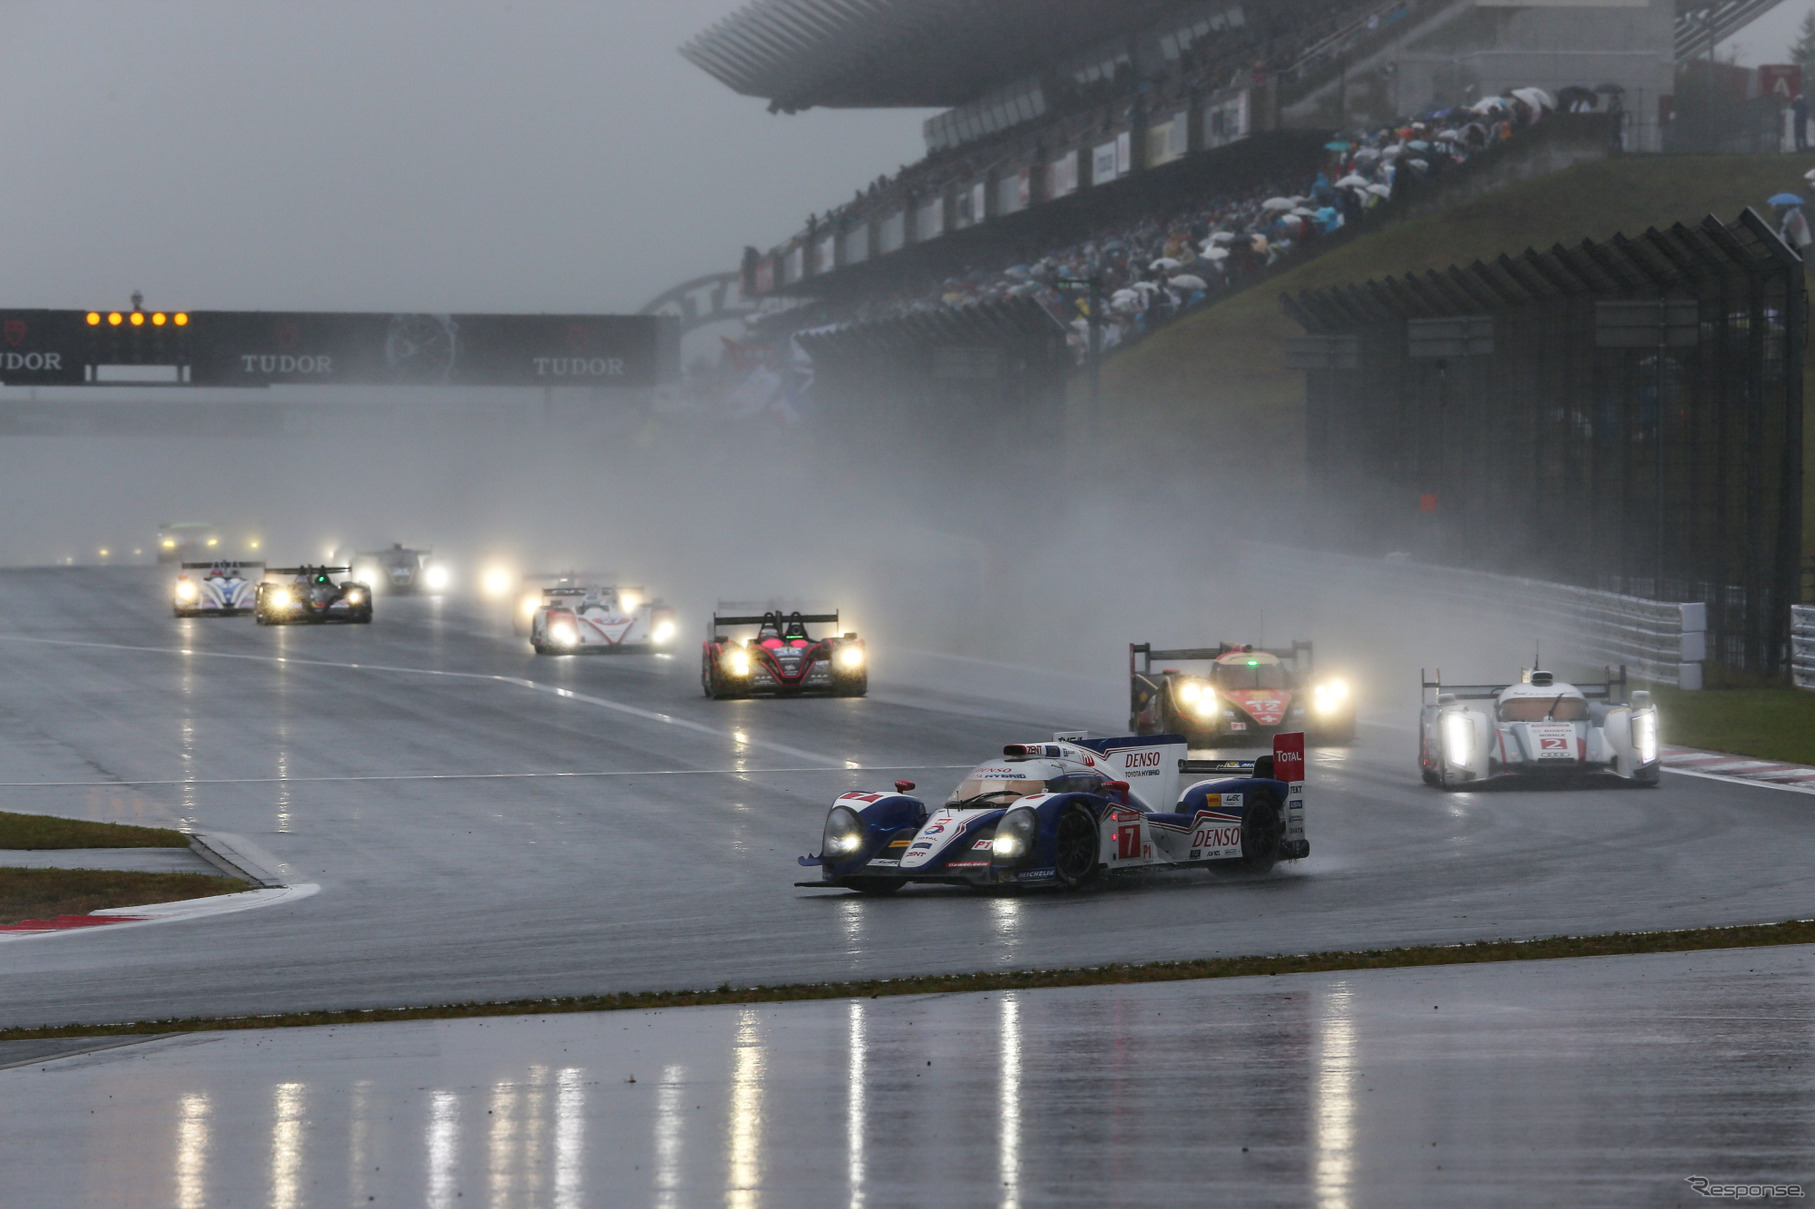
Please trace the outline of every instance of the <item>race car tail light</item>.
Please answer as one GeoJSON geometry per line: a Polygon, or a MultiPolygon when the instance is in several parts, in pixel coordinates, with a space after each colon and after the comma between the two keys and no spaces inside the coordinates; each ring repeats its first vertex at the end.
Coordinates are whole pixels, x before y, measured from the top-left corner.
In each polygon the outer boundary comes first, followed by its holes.
{"type": "Polygon", "coordinates": [[[1039,825],[1037,812],[1032,809],[1022,808],[1009,811],[998,825],[991,846],[992,863],[999,865],[1013,865],[1024,861],[1034,849],[1039,825]]]}
{"type": "Polygon", "coordinates": [[[847,858],[858,852],[862,845],[866,828],[856,813],[847,807],[836,806],[829,812],[823,835],[822,856],[829,861],[847,858]]]}
{"type": "Polygon", "coordinates": [[[1474,725],[1470,714],[1462,709],[1444,714],[1442,722],[1442,732],[1445,758],[1451,766],[1466,767],[1471,763],[1473,756],[1474,725]]]}

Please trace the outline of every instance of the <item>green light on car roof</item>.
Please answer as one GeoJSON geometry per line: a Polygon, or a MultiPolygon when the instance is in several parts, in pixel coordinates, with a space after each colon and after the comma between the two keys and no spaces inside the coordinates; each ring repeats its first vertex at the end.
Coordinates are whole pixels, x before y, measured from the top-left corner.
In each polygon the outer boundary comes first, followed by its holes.
{"type": "Polygon", "coordinates": [[[1247,661],[1247,666],[1253,667],[1258,666],[1259,661],[1256,659],[1251,659],[1247,661]]]}

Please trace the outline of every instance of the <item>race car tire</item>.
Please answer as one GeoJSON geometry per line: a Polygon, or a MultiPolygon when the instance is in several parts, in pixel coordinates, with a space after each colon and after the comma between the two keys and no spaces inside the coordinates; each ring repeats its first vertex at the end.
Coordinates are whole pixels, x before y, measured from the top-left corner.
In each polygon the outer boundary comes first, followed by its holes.
{"type": "Polygon", "coordinates": [[[1661,778],[1661,769],[1655,767],[1647,771],[1642,771],[1635,774],[1632,779],[1632,784],[1641,788],[1658,788],[1661,778]]]}
{"type": "Polygon", "coordinates": [[[847,681],[834,681],[833,696],[852,698],[867,696],[867,678],[847,681]]]}
{"type": "Polygon", "coordinates": [[[1436,772],[1428,768],[1423,768],[1421,771],[1421,777],[1424,784],[1431,787],[1440,787],[1442,783],[1441,776],[1436,772]]]}
{"type": "Polygon", "coordinates": [[[844,882],[845,886],[862,894],[873,896],[883,896],[892,894],[901,889],[903,883],[895,878],[854,878],[844,882]]]}
{"type": "Polygon", "coordinates": [[[1279,812],[1277,799],[1270,790],[1257,790],[1249,796],[1245,805],[1242,826],[1243,855],[1237,862],[1241,868],[1254,872],[1264,872],[1271,869],[1277,861],[1284,836],[1284,825],[1279,812]]]}
{"type": "Polygon", "coordinates": [[[549,649],[546,644],[539,642],[532,642],[532,648],[534,653],[539,656],[548,654],[549,649]]]}
{"type": "Polygon", "coordinates": [[[1062,887],[1069,890],[1083,889],[1096,880],[1100,871],[1100,832],[1098,820],[1086,806],[1079,802],[1073,802],[1064,809],[1059,818],[1055,834],[1054,876],[1062,887]]]}
{"type": "Polygon", "coordinates": [[[254,619],[256,624],[262,626],[270,624],[267,618],[263,613],[255,612],[254,619]]]}

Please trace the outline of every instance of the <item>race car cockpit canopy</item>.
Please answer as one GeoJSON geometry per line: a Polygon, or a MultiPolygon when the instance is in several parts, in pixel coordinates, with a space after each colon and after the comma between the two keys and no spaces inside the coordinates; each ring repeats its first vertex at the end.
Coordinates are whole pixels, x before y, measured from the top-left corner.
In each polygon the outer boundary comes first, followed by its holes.
{"type": "Polygon", "coordinates": [[[1547,673],[1534,673],[1531,682],[1510,685],[1499,694],[1496,704],[1497,720],[1511,722],[1528,722],[1551,721],[1564,722],[1583,721],[1589,718],[1588,702],[1584,694],[1573,685],[1553,682],[1547,673]]]}
{"type": "Polygon", "coordinates": [[[1275,654],[1263,651],[1237,651],[1220,656],[1213,665],[1212,680],[1218,688],[1229,690],[1272,689],[1285,689],[1291,686],[1286,668],[1275,654]]]}
{"type": "Polygon", "coordinates": [[[945,803],[947,807],[1000,809],[1023,797],[1044,793],[1100,792],[1110,779],[1098,772],[1083,769],[1064,761],[1041,761],[980,765],[959,783],[945,803]]]}

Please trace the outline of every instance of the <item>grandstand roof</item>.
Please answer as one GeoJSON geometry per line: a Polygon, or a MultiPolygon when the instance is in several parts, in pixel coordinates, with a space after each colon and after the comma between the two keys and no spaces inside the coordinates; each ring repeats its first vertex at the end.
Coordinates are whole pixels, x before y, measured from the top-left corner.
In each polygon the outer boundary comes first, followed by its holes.
{"type": "Polygon", "coordinates": [[[741,94],[770,99],[771,109],[792,112],[812,107],[954,107],[1049,63],[1055,58],[1126,33],[1181,5],[1179,0],[753,0],[746,6],[688,41],[680,50],[685,57],[741,94]]]}

